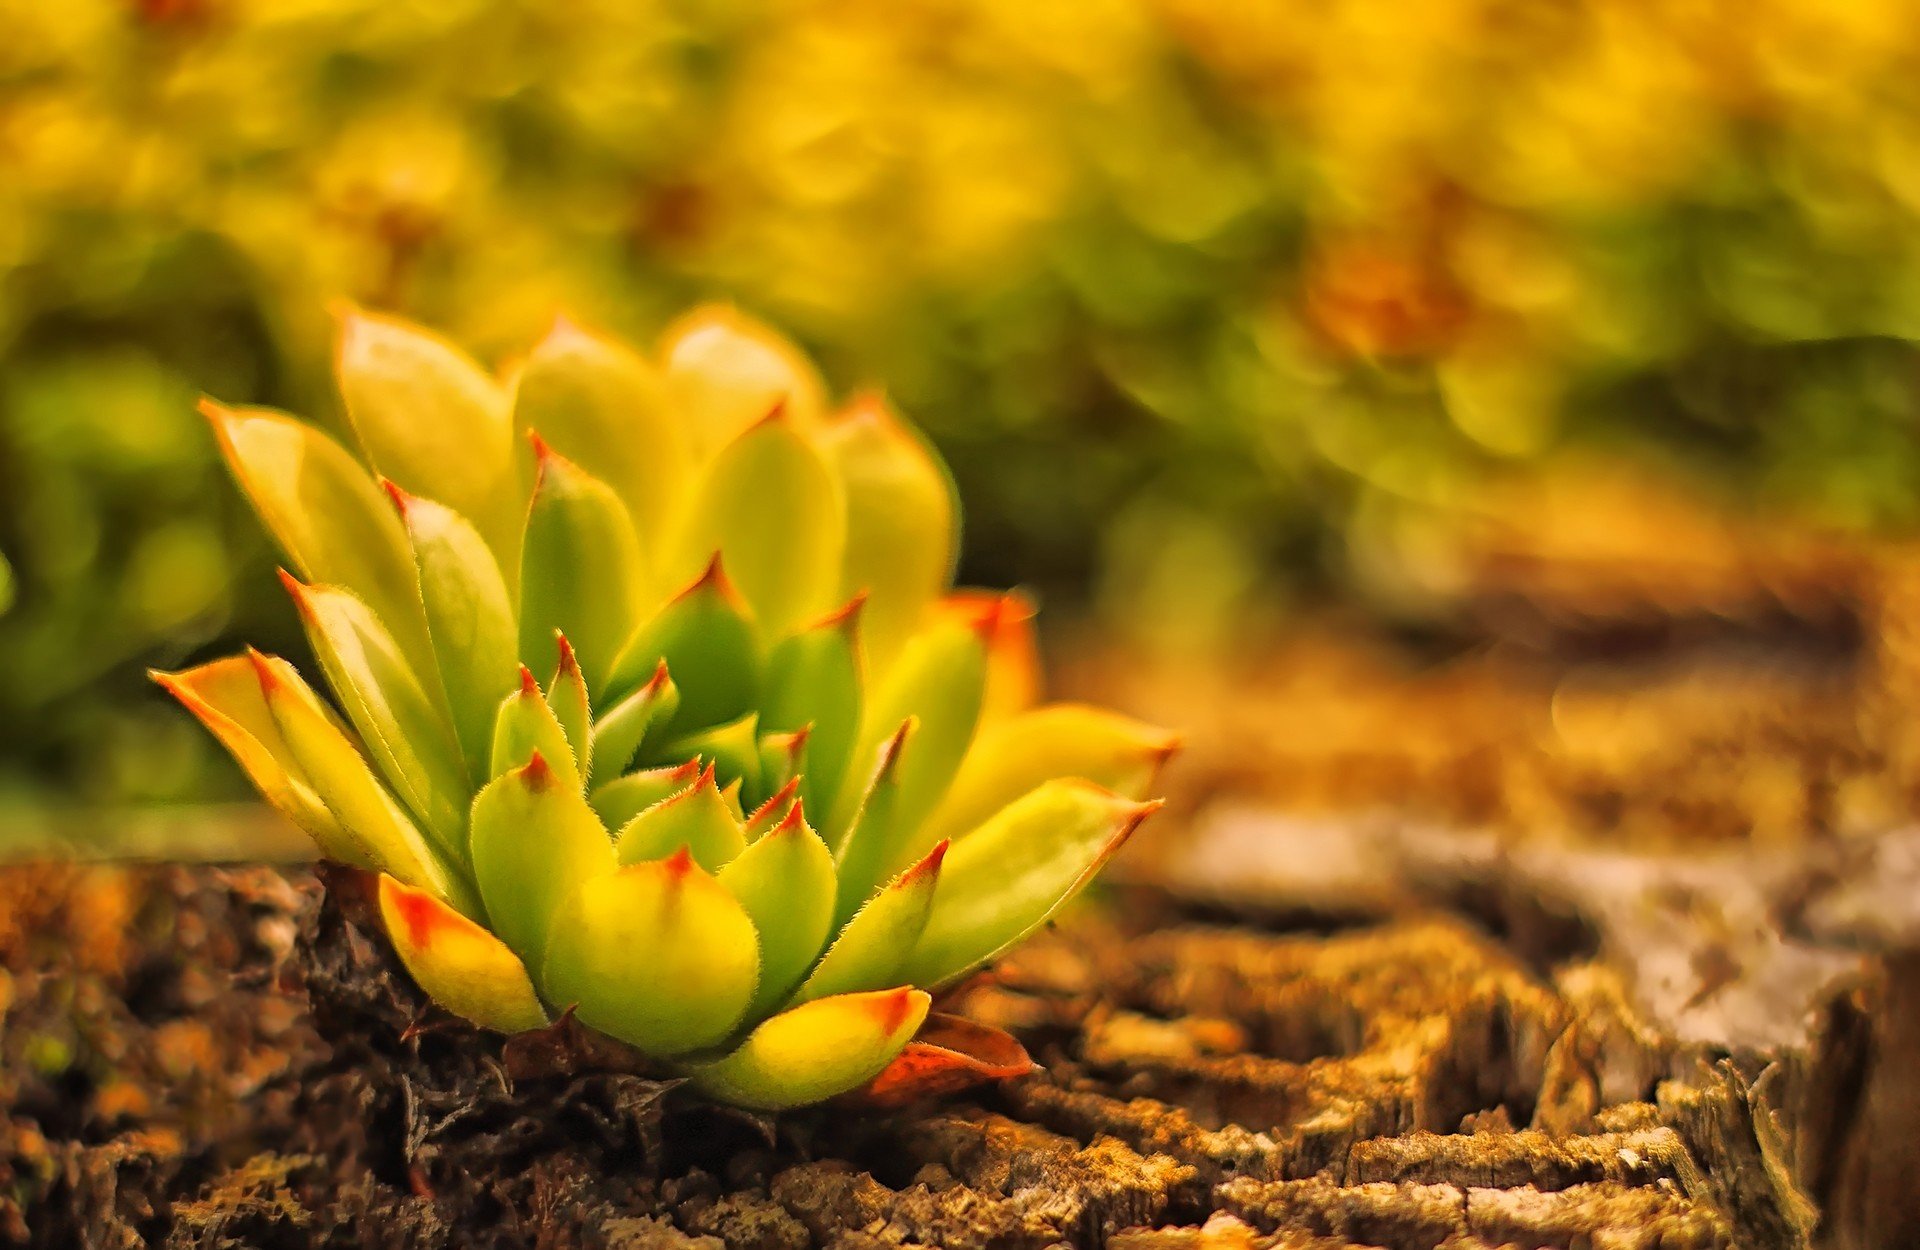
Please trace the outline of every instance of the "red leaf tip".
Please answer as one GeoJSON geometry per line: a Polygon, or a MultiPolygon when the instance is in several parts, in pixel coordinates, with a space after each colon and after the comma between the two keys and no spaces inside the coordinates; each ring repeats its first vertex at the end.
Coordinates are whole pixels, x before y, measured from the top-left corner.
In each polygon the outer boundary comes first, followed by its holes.
{"type": "Polygon", "coordinates": [[[662,868],[670,883],[677,884],[685,880],[695,867],[695,861],[690,846],[682,845],[677,851],[662,862],[662,868]]]}
{"type": "Polygon", "coordinates": [[[535,676],[527,665],[523,664],[520,667],[520,688],[519,693],[526,697],[535,698],[540,697],[540,690],[535,676]]]}
{"type": "Polygon", "coordinates": [[[563,674],[569,673],[578,674],[580,671],[575,650],[563,631],[556,630],[555,634],[559,656],[558,671],[563,674]]]}
{"type": "Polygon", "coordinates": [[[536,792],[546,789],[553,782],[553,769],[538,749],[532,752],[528,762],[521,771],[521,777],[529,790],[536,792]]]}
{"type": "Polygon", "coordinates": [[[950,845],[950,839],[942,839],[928,854],[901,874],[895,885],[899,888],[908,888],[931,877],[937,876],[950,845]]]}
{"type": "Polygon", "coordinates": [[[409,507],[416,498],[406,491],[390,478],[381,475],[377,480],[403,519],[407,516],[409,507]]]}
{"type": "Polygon", "coordinates": [[[909,986],[903,986],[894,990],[878,993],[867,998],[865,1004],[883,1033],[890,1036],[900,1029],[912,1011],[916,993],[922,993],[909,986]]]}
{"type": "Polygon", "coordinates": [[[308,594],[308,587],[299,581],[297,577],[282,566],[276,570],[279,578],[284,588],[303,615],[311,615],[311,610],[308,594]]]}
{"type": "Polygon", "coordinates": [[[752,828],[773,821],[775,811],[784,811],[783,805],[792,803],[800,785],[800,777],[795,777],[790,779],[752,813],[748,816],[746,824],[752,828]]]}
{"type": "Polygon", "coordinates": [[[766,836],[772,838],[801,831],[808,827],[804,817],[802,801],[796,798],[780,821],[766,836]]]}
{"type": "Polygon", "coordinates": [[[268,656],[253,647],[249,646],[246,653],[255,670],[263,694],[270,695],[281,687],[282,683],[279,675],[274,669],[268,656]]]}
{"type": "Polygon", "coordinates": [[[870,594],[865,588],[858,592],[844,605],[819,620],[812,628],[819,629],[841,629],[851,636],[857,632],[859,621],[870,594]]]}

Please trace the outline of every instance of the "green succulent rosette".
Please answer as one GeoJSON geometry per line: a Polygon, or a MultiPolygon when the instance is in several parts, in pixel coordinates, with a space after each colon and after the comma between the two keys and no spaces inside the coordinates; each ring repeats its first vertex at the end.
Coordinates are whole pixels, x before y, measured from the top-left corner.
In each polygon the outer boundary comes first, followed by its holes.
{"type": "Polygon", "coordinates": [[[911,1090],[967,1056],[944,1042],[980,1027],[929,1016],[930,996],[1022,939],[1074,895],[1156,804],[1142,800],[1174,743],[1165,732],[1087,705],[1040,705],[1029,610],[1017,596],[950,589],[959,518],[948,475],[931,449],[876,396],[829,409],[819,377],[792,345],[728,308],[702,308],[671,328],[652,358],[563,321],[502,379],[419,326],[353,309],[342,311],[337,375],[357,453],[308,423],[272,411],[204,405],[229,466],[292,566],[284,575],[334,700],[325,702],[287,661],[255,652],[156,677],[223,742],[266,799],[308,833],[326,857],[378,873],[380,911],[397,954],[431,999],[478,1025],[507,1032],[542,1028],[564,1012],[681,1072],[710,1097],[761,1110],[804,1105],[862,1087],[911,1090]]]}

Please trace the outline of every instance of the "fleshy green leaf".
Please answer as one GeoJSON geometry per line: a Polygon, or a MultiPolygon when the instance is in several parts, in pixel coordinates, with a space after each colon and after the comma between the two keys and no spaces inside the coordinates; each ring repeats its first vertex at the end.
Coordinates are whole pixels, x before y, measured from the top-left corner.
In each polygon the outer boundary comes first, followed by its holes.
{"type": "Polygon", "coordinates": [[[718,873],[719,882],[738,900],[759,933],[761,976],[748,1013],[757,1017],[786,1000],[818,956],[830,933],[836,898],[835,869],[830,851],[804,820],[801,804],[794,805],[782,823],[740,853],[718,873]]]}
{"type": "Polygon", "coordinates": [[[792,999],[800,1002],[887,985],[898,981],[898,972],[924,929],[949,843],[941,842],[921,861],[906,871],[873,897],[850,919],[792,999]]]}
{"type": "Polygon", "coordinates": [[[607,831],[576,788],[568,785],[537,753],[524,767],[504,773],[479,792],[473,804],[471,859],[491,929],[532,968],[541,967],[551,931],[565,932],[572,918],[556,923],[560,907],[586,880],[612,873],[616,863],[607,831]]]}
{"type": "Polygon", "coordinates": [[[348,309],[340,317],[337,371],[340,392],[350,421],[373,467],[409,492],[439,501],[468,519],[484,535],[504,566],[511,567],[521,520],[508,399],[498,384],[464,353],[441,337],[399,319],[348,309]]]}
{"type": "Polygon", "coordinates": [[[1000,811],[992,819],[957,842],[948,853],[925,928],[900,973],[903,980],[929,988],[945,984],[985,962],[1041,925],[1061,903],[1075,894],[1158,803],[1135,803],[1079,779],[1048,782],[1000,811]]]}
{"type": "Polygon", "coordinates": [[[590,778],[593,766],[592,712],[587,685],[574,651],[565,635],[556,637],[559,656],[556,672],[548,687],[547,700],[570,745],[577,770],[584,785],[590,778]]]}
{"type": "Polygon", "coordinates": [[[491,933],[423,890],[414,889],[383,873],[379,880],[378,899],[385,927],[401,961],[418,984],[439,1005],[484,1028],[513,1033],[540,1027],[548,1020],[522,961],[491,933]]]}
{"type": "Polygon", "coordinates": [[[802,424],[814,424],[823,410],[823,385],[810,362],[780,335],[729,306],[715,304],[696,309],[670,327],[661,342],[665,376],[675,407],[691,437],[696,458],[706,458],[782,403],[802,424]]]}
{"type": "Polygon", "coordinates": [[[590,803],[608,828],[618,829],[648,808],[691,787],[703,775],[702,761],[690,760],[680,765],[640,771],[602,785],[593,791],[590,803]]]}
{"type": "Polygon", "coordinates": [[[680,700],[677,684],[672,681],[666,664],[661,662],[647,683],[615,704],[592,728],[593,753],[605,773],[616,776],[629,766],[644,747],[661,738],[678,709],[680,700]]]}
{"type": "Polygon", "coordinates": [[[366,852],[343,828],[314,791],[284,740],[265,700],[253,661],[243,655],[216,660],[178,673],[150,671],[149,676],[171,694],[199,720],[231,754],[264,799],[313,839],[323,857],[360,867],[372,867],[366,852]]]}
{"type": "Polygon", "coordinates": [[[845,509],[838,485],[821,456],[779,409],[723,448],[694,491],[669,578],[690,577],[717,552],[769,638],[776,638],[826,610],[838,588],[838,570],[844,545],[845,509]]]}
{"type": "Polygon", "coordinates": [[[436,851],[380,781],[332,714],[286,661],[249,650],[261,693],[284,743],[314,791],[344,831],[360,848],[360,860],[393,875],[404,883],[427,889],[467,915],[477,915],[479,903],[463,880],[436,851]]]}
{"type": "Polygon", "coordinates": [[[654,1055],[671,1056],[714,1045],[733,1031],[751,998],[758,975],[757,939],[751,922],[734,898],[683,851],[668,859],[631,864],[583,883],[568,901],[548,949],[541,982],[551,1003],[576,1005],[580,1021],[654,1055]]]}
{"type": "Polygon", "coordinates": [[[758,794],[803,778],[807,767],[811,729],[809,725],[795,732],[764,734],[758,740],[758,776],[760,784],[758,794]]]}
{"type": "Polygon", "coordinates": [[[609,485],[626,506],[643,549],[658,542],[689,478],[690,458],[685,429],[672,411],[664,381],[646,360],[622,345],[559,319],[518,371],[513,418],[521,436],[536,429],[558,451],[609,485]]]}
{"type": "Polygon", "coordinates": [[[949,583],[957,551],[959,507],[952,482],[938,456],[875,395],[862,396],[822,426],[817,441],[843,486],[848,520],[841,595],[863,593],[869,598],[863,624],[865,642],[877,671],[885,669],[949,583]]]}
{"type": "Polygon", "coordinates": [[[524,661],[544,663],[551,652],[555,632],[563,632],[573,645],[591,689],[604,690],[615,658],[635,623],[644,576],[641,554],[627,511],[609,487],[536,440],[537,478],[521,557],[520,652],[524,661]]]}
{"type": "Polygon", "coordinates": [[[766,732],[791,732],[811,727],[802,791],[810,811],[832,812],[848,773],[860,727],[862,693],[858,630],[863,602],[857,598],[833,616],[778,643],[769,654],[760,725],[766,732]]]}
{"type": "Polygon", "coordinates": [[[1116,713],[1083,704],[1057,704],[1026,712],[984,727],[964,761],[947,796],[928,825],[928,836],[959,837],[986,820],[995,812],[1046,781],[1060,776],[1086,779],[1128,798],[1142,799],[1179,742],[1176,735],[1116,713]]]}
{"type": "Polygon", "coordinates": [[[716,872],[739,855],[746,845],[741,824],[730,809],[715,780],[714,770],[710,764],[690,787],[640,812],[621,829],[616,840],[618,860],[623,865],[666,858],[683,848],[688,848],[705,871],[716,872]]]}
{"type": "MultiPolygon", "coordinates": [[[[899,660],[880,684],[866,710],[863,754],[869,758],[884,738],[910,717],[918,719],[913,747],[901,762],[895,820],[904,828],[918,827],[943,797],[970,744],[979,717],[987,671],[987,649],[997,617],[989,613],[973,620],[951,615],[940,616],[908,643],[899,660]]],[[[891,874],[926,852],[935,838],[921,838],[903,845],[900,858],[881,867],[891,874]]],[[[851,814],[851,791],[841,791],[832,828],[840,828],[851,814]]]]}
{"type": "Polygon", "coordinates": [[[491,747],[489,777],[496,778],[527,763],[535,754],[539,754],[566,784],[577,790],[582,789],[582,781],[566,732],[539,687],[530,669],[522,665],[520,671],[520,686],[501,702],[495,721],[493,742],[491,747]]]}
{"type": "Polygon", "coordinates": [[[712,763],[723,785],[739,785],[751,790],[757,795],[760,791],[760,756],[756,713],[749,713],[737,720],[670,742],[662,748],[662,754],[669,758],[704,758],[712,763]]]}
{"type": "Polygon", "coordinates": [[[844,837],[829,844],[835,855],[838,875],[837,927],[850,919],[892,869],[888,866],[901,857],[898,849],[912,831],[899,823],[900,784],[910,740],[917,730],[917,721],[910,718],[879,748],[876,763],[855,815],[844,837]]]}
{"type": "Polygon", "coordinates": [[[757,706],[764,659],[755,625],[716,557],[700,578],[644,623],[623,650],[610,686],[617,696],[647,680],[664,661],[680,693],[680,706],[667,727],[672,734],[732,721],[757,706]]]}
{"type": "Polygon", "coordinates": [[[408,536],[436,664],[468,770],[476,776],[486,769],[498,703],[513,687],[518,665],[518,640],[511,594],[493,553],[469,522],[444,505],[407,494],[393,482],[385,483],[408,536]]]}
{"type": "Polygon", "coordinates": [[[812,1104],[861,1086],[878,1075],[909,1042],[926,1017],[931,1000],[925,993],[903,986],[896,989],[823,998],[794,1008],[762,1023],[731,1054],[710,1063],[689,1066],[692,1085],[712,1097],[742,1107],[773,1111],[812,1104]]]}
{"type": "Polygon", "coordinates": [[[303,586],[283,570],[282,581],[299,610],[310,641],[326,677],[380,771],[453,862],[460,862],[465,840],[466,805],[471,785],[448,719],[420,683],[397,646],[368,607],[348,591],[328,586],[303,586]]]}
{"type": "Polygon", "coordinates": [[[394,630],[410,657],[427,666],[432,654],[417,592],[415,572],[405,533],[371,477],[347,450],[319,431],[286,415],[258,409],[233,410],[203,399],[200,409],[209,419],[226,461],[264,524],[304,579],[353,589],[394,630]]]}
{"type": "Polygon", "coordinates": [[[798,799],[800,784],[797,778],[789,781],[746,817],[743,825],[748,844],[756,842],[781,824],[793,809],[798,799]]]}

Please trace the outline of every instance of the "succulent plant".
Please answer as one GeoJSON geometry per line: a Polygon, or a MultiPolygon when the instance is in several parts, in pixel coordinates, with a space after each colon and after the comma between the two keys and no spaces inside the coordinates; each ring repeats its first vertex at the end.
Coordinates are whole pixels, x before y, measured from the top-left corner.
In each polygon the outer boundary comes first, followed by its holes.
{"type": "Polygon", "coordinates": [[[409,323],[352,309],[342,311],[337,381],[364,461],[314,426],[274,411],[203,405],[233,473],[295,570],[282,574],[340,710],[337,714],[285,660],[255,651],[156,677],[223,742],[267,800],[309,833],[324,857],[378,873],[379,910],[397,955],[433,1001],[478,1025],[509,1033],[541,1028],[566,1013],[673,1069],[713,1098],[763,1110],[808,1104],[873,1082],[895,1092],[941,1083],[990,1052],[995,1070],[1021,1070],[1025,1055],[977,1026],[929,1015],[930,998],[1045,922],[1157,804],[1141,800],[1174,743],[1165,732],[1083,704],[1039,705],[1030,609],[1017,594],[950,591],[958,511],[943,465],[876,395],[829,411],[820,379],[794,347],[729,308],[703,308],[672,326],[654,359],[563,321],[500,381],[445,341],[409,323]]]}

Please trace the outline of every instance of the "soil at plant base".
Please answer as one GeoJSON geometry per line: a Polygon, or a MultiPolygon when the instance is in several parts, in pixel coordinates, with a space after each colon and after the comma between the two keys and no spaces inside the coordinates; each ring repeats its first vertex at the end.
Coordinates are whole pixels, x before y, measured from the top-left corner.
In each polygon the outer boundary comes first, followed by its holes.
{"type": "Polygon", "coordinates": [[[5,1023],[0,1036],[0,1240],[37,1247],[391,1247],[1384,1246],[1794,1246],[1810,1244],[1817,1208],[1843,1181],[1858,1092],[1873,1063],[1873,980],[1825,984],[1806,1030],[1763,1049],[1731,1050],[1676,1041],[1633,1010],[1622,979],[1599,962],[1581,923],[1490,938],[1487,925],[1438,911],[1267,924],[1180,905],[1157,893],[1114,896],[1032,943],[967,996],[965,1011],[1017,1031],[1045,1068],[1019,1082],[894,1113],[831,1107],[766,1121],[702,1106],[677,1089],[638,1076],[557,1071],[518,1078],[501,1042],[440,1016],[302,870],[45,866],[0,871],[5,1023]]]}

